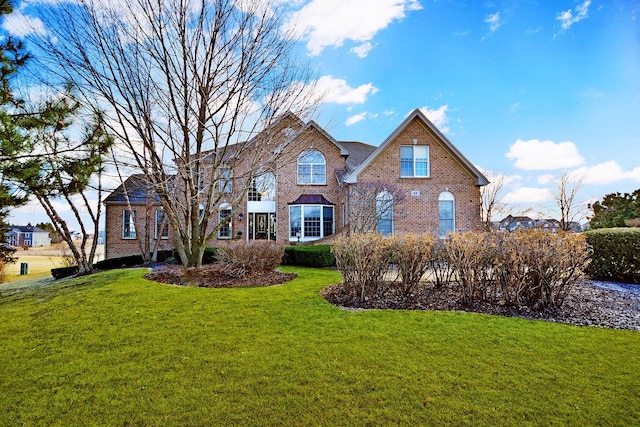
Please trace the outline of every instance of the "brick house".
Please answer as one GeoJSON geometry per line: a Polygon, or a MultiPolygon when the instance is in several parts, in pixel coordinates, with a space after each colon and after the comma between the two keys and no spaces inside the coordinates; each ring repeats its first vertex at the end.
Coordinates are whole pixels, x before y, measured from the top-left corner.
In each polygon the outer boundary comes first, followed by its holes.
{"type": "MultiPolygon", "coordinates": [[[[229,203],[219,203],[217,221],[228,221],[210,244],[214,246],[234,238],[275,240],[284,244],[313,242],[348,230],[350,218],[358,214],[349,193],[360,184],[375,183],[379,189],[391,185],[405,195],[396,205],[383,190],[371,204],[371,209],[380,210],[383,205],[391,208],[379,211],[374,230],[382,234],[417,232],[443,236],[450,232],[481,229],[480,212],[480,187],[489,183],[480,171],[418,110],[414,110],[378,147],[358,142],[339,142],[313,121],[306,124],[293,115],[285,115],[276,126],[281,137],[293,139],[270,170],[257,173],[248,191],[240,196],[240,206],[233,208],[229,203]]],[[[162,211],[158,200],[149,189],[142,175],[133,175],[105,199],[106,211],[105,251],[108,258],[140,253],[142,245],[157,245],[162,249],[173,248],[171,230],[162,223],[162,211]]],[[[234,183],[235,170],[246,168],[241,159],[228,169],[209,172],[203,180],[211,179],[212,174],[229,176],[228,185],[221,181],[218,191],[229,193],[229,199],[239,200],[234,192],[245,188],[234,183]]]]}

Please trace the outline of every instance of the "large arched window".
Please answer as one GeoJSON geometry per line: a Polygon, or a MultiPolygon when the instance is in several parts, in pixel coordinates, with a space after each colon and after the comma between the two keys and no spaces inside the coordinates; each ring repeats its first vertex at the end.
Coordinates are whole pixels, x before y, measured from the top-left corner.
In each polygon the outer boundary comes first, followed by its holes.
{"type": "Polygon", "coordinates": [[[385,190],[377,194],[376,199],[376,217],[377,221],[376,232],[382,235],[391,235],[393,232],[393,210],[394,202],[393,195],[389,192],[385,190]]]}
{"type": "Polygon", "coordinates": [[[266,172],[252,179],[252,185],[248,193],[248,201],[275,201],[276,189],[276,180],[275,175],[271,172],[266,172]]]}
{"type": "Polygon", "coordinates": [[[326,184],[326,162],[324,156],[318,150],[307,150],[302,152],[298,158],[297,165],[297,183],[301,185],[309,184],[318,185],[322,185],[326,184]]]}
{"type": "Polygon", "coordinates": [[[447,191],[440,193],[438,201],[439,201],[439,235],[441,238],[446,237],[447,233],[455,231],[455,199],[453,194],[447,191]]]}

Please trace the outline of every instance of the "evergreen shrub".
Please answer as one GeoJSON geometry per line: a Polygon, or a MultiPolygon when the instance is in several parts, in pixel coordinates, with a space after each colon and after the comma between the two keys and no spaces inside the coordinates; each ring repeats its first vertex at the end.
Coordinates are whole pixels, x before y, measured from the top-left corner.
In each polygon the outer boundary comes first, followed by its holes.
{"type": "Polygon", "coordinates": [[[587,271],[591,278],[601,280],[607,280],[630,283],[640,284],[640,228],[602,228],[585,232],[587,243],[591,246],[593,251],[590,264],[587,271]]]}

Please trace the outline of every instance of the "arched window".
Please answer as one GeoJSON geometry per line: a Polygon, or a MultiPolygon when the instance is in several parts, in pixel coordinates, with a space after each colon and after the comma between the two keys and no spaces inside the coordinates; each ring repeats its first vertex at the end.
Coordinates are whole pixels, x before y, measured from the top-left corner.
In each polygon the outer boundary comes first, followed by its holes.
{"type": "Polygon", "coordinates": [[[271,172],[266,172],[252,179],[252,185],[248,193],[248,201],[275,201],[276,189],[276,182],[275,175],[271,172]]]}
{"type": "Polygon", "coordinates": [[[455,231],[455,199],[453,194],[447,191],[440,193],[439,198],[439,235],[441,238],[446,237],[447,233],[455,231]]]}
{"type": "Polygon", "coordinates": [[[377,221],[376,232],[382,235],[389,235],[393,233],[393,215],[394,199],[392,194],[386,190],[377,194],[376,199],[376,217],[377,221]]]}
{"type": "Polygon", "coordinates": [[[307,150],[302,152],[298,158],[297,165],[297,183],[301,185],[309,184],[316,185],[322,185],[326,184],[326,162],[324,156],[318,150],[307,150]]]}

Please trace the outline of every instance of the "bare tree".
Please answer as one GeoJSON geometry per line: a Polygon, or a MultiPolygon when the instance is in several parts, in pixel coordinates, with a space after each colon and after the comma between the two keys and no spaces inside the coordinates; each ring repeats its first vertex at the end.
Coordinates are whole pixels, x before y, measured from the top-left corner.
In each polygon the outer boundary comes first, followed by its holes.
{"type": "Polygon", "coordinates": [[[573,176],[569,173],[565,173],[560,176],[555,192],[551,191],[560,215],[560,228],[566,231],[570,230],[577,220],[585,216],[585,208],[581,208],[576,200],[577,193],[582,187],[582,180],[573,176]]]}
{"type": "Polygon", "coordinates": [[[387,183],[373,182],[363,182],[350,185],[348,189],[348,196],[349,212],[348,216],[349,230],[352,233],[365,233],[378,231],[378,227],[385,221],[391,221],[394,216],[402,215],[396,208],[402,204],[405,198],[404,192],[398,187],[387,183]]]}
{"type": "Polygon", "coordinates": [[[121,3],[102,0],[88,0],[83,2],[57,3],[45,12],[43,7],[41,18],[47,28],[47,37],[34,40],[48,56],[48,71],[72,80],[85,96],[103,107],[109,115],[109,130],[121,143],[121,160],[128,161],[144,174],[158,196],[173,232],[176,247],[184,266],[200,266],[204,250],[223,224],[217,224],[216,208],[223,202],[230,205],[233,213],[237,210],[255,171],[271,167],[283,150],[282,144],[291,143],[295,138],[283,138],[282,129],[275,124],[289,110],[301,119],[307,117],[318,102],[312,96],[311,72],[295,55],[295,41],[290,30],[284,30],[282,2],[239,0],[134,0],[123,7],[121,3]],[[234,188],[233,195],[220,190],[230,178],[220,170],[232,170],[234,188]]]}
{"type": "Polygon", "coordinates": [[[505,206],[502,202],[503,195],[502,193],[505,182],[505,175],[494,175],[489,177],[490,183],[487,185],[480,188],[481,194],[481,218],[486,232],[492,230],[492,217],[497,213],[505,214],[505,206]]]}

